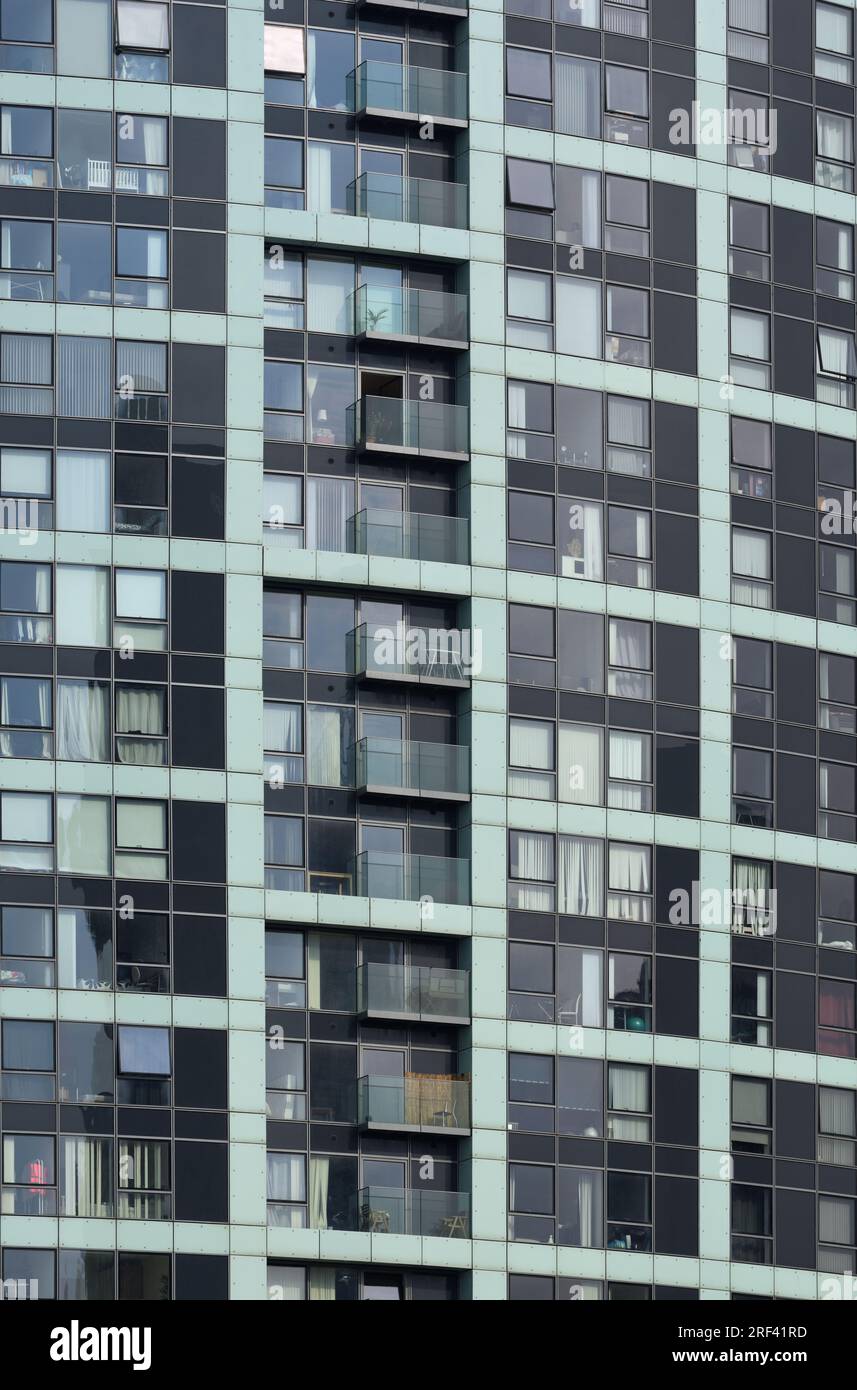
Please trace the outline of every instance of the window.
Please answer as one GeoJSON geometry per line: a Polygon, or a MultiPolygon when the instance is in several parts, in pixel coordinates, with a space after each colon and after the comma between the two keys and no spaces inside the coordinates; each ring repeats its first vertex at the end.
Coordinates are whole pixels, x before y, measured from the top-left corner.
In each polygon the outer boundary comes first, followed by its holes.
{"type": "Polygon", "coordinates": [[[54,299],[54,279],[50,273],[53,268],[53,231],[51,223],[32,220],[25,221],[3,217],[0,221],[0,299],[44,301],[54,299]]]}
{"type": "Polygon", "coordinates": [[[128,80],[165,82],[169,80],[168,54],[170,46],[169,5],[155,0],[117,0],[117,17],[115,77],[128,80]]]}
{"type": "Polygon", "coordinates": [[[605,846],[603,841],[575,835],[560,835],[559,840],[559,911],[565,915],[588,917],[604,917],[604,868],[605,846]]]}
{"type": "Polygon", "coordinates": [[[650,561],[652,554],[651,527],[651,512],[623,507],[608,506],[608,581],[632,587],[650,589],[652,585],[652,567],[650,563],[636,563],[633,561],[650,561]],[[630,561],[620,557],[634,557],[630,561]]]}
{"type": "Polygon", "coordinates": [[[265,543],[274,543],[292,548],[300,548],[304,545],[303,516],[303,482],[300,476],[267,472],[263,479],[263,524],[265,528],[265,543]]]}
{"type": "Polygon", "coordinates": [[[604,730],[600,726],[561,722],[559,726],[557,800],[585,805],[604,805],[604,730]]]}
{"type": "Polygon", "coordinates": [[[767,64],[769,60],[768,0],[729,0],[728,17],[728,53],[730,57],[754,63],[767,64]]]}
{"type": "Polygon", "coordinates": [[[301,441],[304,434],[304,369],[302,363],[265,360],[264,367],[265,438],[270,439],[301,441]]]}
{"type": "Polygon", "coordinates": [[[264,268],[265,327],[288,329],[301,329],[304,325],[304,285],[303,258],[298,255],[286,255],[283,246],[273,245],[266,249],[264,268]]]}
{"type": "Polygon", "coordinates": [[[264,145],[265,206],[283,208],[300,209],[304,207],[303,141],[295,139],[266,135],[264,145]]]}
{"type": "Polygon", "coordinates": [[[816,288],[819,293],[837,299],[853,301],[855,297],[854,262],[854,230],[851,226],[821,218],[816,218],[816,288]]]}
{"type": "Polygon", "coordinates": [[[277,669],[302,669],[304,663],[302,602],[300,594],[266,590],[263,596],[263,665],[277,669]]]}
{"type": "Polygon", "coordinates": [[[857,732],[857,665],[854,658],[826,653],[820,653],[819,680],[819,728],[854,736],[857,732]]]}
{"type": "Polygon", "coordinates": [[[652,631],[649,623],[626,619],[610,618],[608,626],[608,657],[610,669],[608,673],[608,694],[622,698],[644,700],[652,700],[652,631]]]}
{"type": "Polygon", "coordinates": [[[608,1075],[608,1138],[615,1141],[648,1143],[651,1139],[651,1068],[647,1066],[610,1062],[607,1069],[608,1075]]]}
{"type": "Polygon", "coordinates": [[[817,354],[818,365],[817,400],[853,409],[855,402],[855,380],[857,376],[857,350],[854,332],[818,325],[817,354]]]}
{"type": "Polygon", "coordinates": [[[108,452],[59,449],[57,453],[56,468],[56,529],[85,532],[109,532],[111,528],[110,501],[110,456],[108,452]]]}
{"type": "Polygon", "coordinates": [[[854,118],[833,112],[816,109],[816,162],[815,181],[824,186],[846,192],[854,192],[854,118]]]}
{"type": "Polygon", "coordinates": [[[554,839],[552,835],[533,832],[510,831],[510,866],[509,907],[538,911],[555,911],[555,860],[554,839]]]}
{"type": "Polygon", "coordinates": [[[59,187],[81,191],[109,191],[112,184],[112,140],[111,115],[105,111],[64,109],[57,111],[57,164],[59,187]]]}
{"type": "Polygon", "coordinates": [[[0,1094],[4,1101],[53,1101],[56,1097],[54,1023],[42,1021],[5,1019],[0,1022],[0,1065],[2,1072],[0,1079],[0,1094]]]}
{"type": "Polygon", "coordinates": [[[50,565],[12,561],[0,561],[0,634],[5,642],[51,643],[53,626],[50,616],[52,609],[52,578],[50,565]]]}
{"type": "Polygon", "coordinates": [[[773,600],[772,569],[772,539],[769,533],[732,526],[732,579],[731,598],[733,603],[762,608],[771,608],[773,600]]]}
{"type": "Polygon", "coordinates": [[[770,213],[767,205],[743,201],[732,198],[729,204],[729,274],[743,278],[767,282],[771,279],[770,240],[770,213]]]}
{"type": "Polygon", "coordinates": [[[737,384],[766,390],[770,390],[770,318],[768,314],[733,308],[730,312],[730,371],[737,384]]]}
{"type": "Polygon", "coordinates": [[[772,1043],[772,1023],[773,976],[771,971],[747,966],[732,966],[732,1019],[731,1036],[732,1042],[746,1045],[770,1047],[772,1043]]]}
{"type": "Polygon", "coordinates": [[[607,1237],[608,1247],[639,1251],[652,1251],[652,1212],[651,1175],[625,1173],[609,1171],[607,1175],[607,1237]]]}
{"type": "Polygon", "coordinates": [[[556,324],[556,351],[580,357],[600,358],[602,354],[602,282],[578,277],[559,275],[556,280],[556,324]]]}
{"type": "Polygon", "coordinates": [[[59,415],[77,418],[109,419],[111,414],[111,339],[61,336],[58,340],[57,410],[59,415]]]}
{"type": "MultiPolygon", "coordinates": [[[[52,0],[3,0],[0,10],[0,39],[17,43],[32,44],[49,44],[53,41],[52,0]]],[[[40,67],[27,67],[27,71],[43,71],[48,70],[40,67]]]]}
{"type": "Polygon", "coordinates": [[[509,204],[552,211],[554,207],[553,174],[553,167],[547,164],[512,158],[506,160],[507,193],[509,204]]]}
{"type": "Polygon", "coordinates": [[[0,869],[28,871],[52,870],[54,861],[52,799],[49,793],[1,791],[0,796],[0,869]]]}
{"type": "Polygon", "coordinates": [[[773,644],[755,639],[738,637],[733,639],[733,677],[732,710],[733,714],[766,719],[773,719],[773,644]]]}
{"type": "Polygon", "coordinates": [[[601,96],[601,64],[594,60],[557,53],[555,59],[555,80],[556,88],[555,111],[555,127],[557,132],[586,138],[599,139],[601,135],[602,103],[601,96]]]}
{"type": "Polygon", "coordinates": [[[306,1156],[302,1154],[279,1153],[268,1151],[267,1156],[267,1222],[269,1226],[297,1229],[307,1226],[306,1191],[306,1156]]]}
{"type": "Polygon", "coordinates": [[[649,187],[647,181],[609,174],[606,178],[605,224],[605,249],[623,254],[648,256],[649,252],[649,187]]]}
{"type": "Polygon", "coordinates": [[[169,1191],[172,1184],[170,1166],[170,1142],[161,1140],[135,1139],[119,1139],[118,1144],[118,1217],[126,1219],[169,1219],[171,1213],[169,1191]]]}
{"type": "Polygon", "coordinates": [[[649,106],[648,85],[649,79],[647,71],[605,63],[605,106],[604,139],[625,145],[648,146],[648,122],[649,106]]]}
{"type": "Polygon", "coordinates": [[[653,780],[652,735],[643,733],[610,729],[609,734],[608,757],[608,806],[632,810],[649,811],[653,809],[653,780]]]}
{"type": "Polygon", "coordinates": [[[38,335],[2,333],[0,337],[0,412],[9,414],[50,415],[53,411],[53,392],[42,388],[51,386],[53,380],[52,359],[52,341],[50,337],[38,335]]]}
{"type": "Polygon", "coordinates": [[[108,1138],[60,1136],[60,1215],[68,1217],[109,1218],[113,1216],[113,1140],[108,1138]]]}
{"type": "Polygon", "coordinates": [[[728,107],[729,125],[729,142],[728,149],[729,163],[741,168],[769,173],[770,155],[771,116],[767,101],[764,97],[741,91],[730,90],[728,107]]]}
{"type": "Polygon", "coordinates": [[[116,798],[116,856],[115,871],[117,875],[130,878],[163,879],[168,878],[167,845],[167,806],[166,802],[116,798]]]}
{"type": "Polygon", "coordinates": [[[114,644],[127,650],[136,647],[146,650],[165,651],[167,644],[166,613],[166,595],[167,577],[165,572],[152,570],[134,570],[115,568],[115,607],[114,644]]]}
{"type": "Polygon", "coordinates": [[[4,1136],[2,1153],[3,1213],[27,1216],[57,1215],[56,1190],[55,1140],[53,1136],[38,1134],[8,1134],[4,1136]]]}
{"type": "Polygon", "coordinates": [[[293,816],[265,815],[265,887],[285,891],[304,891],[304,820],[293,816]]]}
{"type": "MultiPolygon", "coordinates": [[[[304,30],[298,26],[275,24],[265,24],[264,29],[264,68],[266,74],[289,74],[302,77],[306,70],[306,64],[304,42],[304,30]]],[[[276,86],[269,95],[266,75],[266,102],[276,98],[281,89],[276,86]]],[[[303,83],[299,82],[300,89],[302,94],[303,83]]]]}
{"type": "Polygon", "coordinates": [[[171,1073],[170,1046],[170,1032],[167,1028],[120,1025],[118,1029],[118,1071],[120,1075],[136,1075],[169,1077],[171,1073]]]}
{"type": "Polygon", "coordinates": [[[52,757],[52,740],[50,732],[42,733],[37,731],[52,729],[51,681],[46,679],[0,675],[0,755],[7,757],[52,757]]]}
{"type": "Polygon", "coordinates": [[[506,90],[508,95],[546,101],[551,101],[551,54],[506,46],[506,90]]]}
{"type": "Polygon", "coordinates": [[[732,1077],[732,1122],[731,1145],[733,1153],[747,1153],[764,1154],[771,1153],[773,1148],[771,1081],[737,1076],[732,1077]]]}
{"type": "Polygon", "coordinates": [[[10,906],[0,908],[0,968],[3,972],[5,986],[38,987],[55,988],[55,971],[51,958],[54,954],[54,932],[53,913],[51,909],[10,906]]]}
{"type": "Polygon", "coordinates": [[[753,1187],[743,1184],[733,1183],[731,1189],[731,1220],[732,1234],[731,1250],[733,1261],[770,1265],[773,1261],[773,1193],[769,1188],[753,1187]]]}
{"type": "Polygon", "coordinates": [[[818,1023],[817,1044],[818,1052],[823,1055],[853,1059],[857,1054],[857,986],[850,980],[821,978],[818,987],[818,1023]]]}
{"type": "Polygon", "coordinates": [[[140,341],[132,342],[117,340],[115,363],[115,412],[118,419],[150,421],[164,421],[168,418],[167,381],[167,346],[163,343],[140,341]]]}
{"type": "Polygon", "coordinates": [[[853,1167],[857,1162],[857,1095],[852,1091],[819,1086],[819,1125],[818,1158],[820,1163],[853,1167]]]}
{"type": "Polygon", "coordinates": [[[265,934],[266,1003],[271,1007],[280,1008],[306,1008],[305,959],[304,938],[303,933],[270,929],[265,934]]]}
{"type": "Polygon", "coordinates": [[[821,760],[819,767],[819,805],[821,809],[818,830],[821,837],[854,843],[857,838],[857,772],[853,766],[821,760]]]}
{"type": "Polygon", "coordinates": [[[110,824],[111,808],[109,796],[81,796],[62,793],[57,796],[56,810],[57,830],[57,866],[60,872],[87,875],[108,875],[111,871],[112,849],[110,824]]]}
{"type": "Polygon", "coordinates": [[[772,868],[771,864],[758,861],[743,860],[735,858],[732,863],[732,933],[765,936],[771,934],[773,919],[772,868]]]}
{"type": "Polygon", "coordinates": [[[507,269],[507,341],[508,345],[551,351],[553,346],[553,331],[551,325],[553,317],[552,298],[553,277],[549,274],[507,269]]]}
{"type": "Polygon", "coordinates": [[[109,568],[59,564],[56,573],[57,595],[57,643],[68,646],[108,647],[109,643],[109,568]]]}
{"type": "Polygon", "coordinates": [[[0,109],[0,186],[19,186],[37,188],[53,188],[54,176],[53,111],[48,108],[2,105],[0,109]]]}
{"type": "Polygon", "coordinates": [[[854,81],[853,11],[837,3],[828,3],[824,0],[816,0],[815,11],[816,26],[815,53],[815,76],[829,81],[850,84],[854,81]]]}
{"type": "Polygon", "coordinates": [[[166,282],[169,273],[168,232],[161,230],[132,227],[116,227],[116,276],[115,291],[115,303],[124,307],[168,308],[168,288],[166,282]]]}
{"type": "Polygon", "coordinates": [[[281,1035],[273,1034],[266,1038],[266,1113],[274,1120],[306,1120],[305,1043],[285,1041],[281,1035]]]}
{"type": "Polygon", "coordinates": [[[762,827],[773,827],[773,759],[771,753],[763,750],[737,747],[733,751],[733,819],[735,824],[762,827]]]}
{"type": "Polygon", "coordinates": [[[168,121],[166,117],[136,114],[116,114],[116,157],[115,186],[117,191],[166,197],[169,190],[168,159],[168,121]]]}
{"type": "Polygon", "coordinates": [[[772,496],[772,456],[771,425],[766,422],[738,418],[733,416],[731,423],[731,491],[740,496],[766,499],[772,496]]]}
{"type": "MultiPolygon", "coordinates": [[[[310,211],[321,212],[337,211],[354,213],[356,190],[353,186],[355,178],[355,151],[353,145],[312,140],[307,140],[307,206],[310,211]]],[[[376,176],[375,185],[381,207],[388,198],[394,210],[401,214],[401,185],[396,175],[383,174],[376,176]]],[[[286,194],[286,203],[274,201],[275,206],[304,206],[297,196],[290,203],[286,194]]]]}
{"type": "Polygon", "coordinates": [[[312,108],[320,108],[328,110],[345,111],[349,109],[348,77],[355,67],[355,40],[353,34],[335,31],[331,29],[311,29],[307,30],[307,105],[312,108]]]}
{"type": "Polygon", "coordinates": [[[605,355],[606,359],[627,365],[647,367],[650,361],[650,347],[648,342],[640,341],[649,337],[649,291],[620,286],[607,285],[607,301],[605,355]]]}

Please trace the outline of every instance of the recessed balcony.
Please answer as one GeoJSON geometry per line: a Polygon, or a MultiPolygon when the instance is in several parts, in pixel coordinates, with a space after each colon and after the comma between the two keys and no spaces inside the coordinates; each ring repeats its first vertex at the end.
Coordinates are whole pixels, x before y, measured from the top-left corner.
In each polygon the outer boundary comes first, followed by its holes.
{"type": "Polygon", "coordinates": [[[398,683],[419,684],[466,689],[470,684],[470,662],[466,641],[470,634],[453,629],[433,629],[411,628],[400,622],[393,627],[371,627],[364,623],[349,633],[351,672],[357,679],[398,683]]]}
{"type": "Polygon", "coordinates": [[[368,962],[357,970],[357,1011],[361,1018],[372,1020],[390,1020],[452,1025],[462,1025],[470,1022],[470,972],[444,967],[424,967],[368,962]]]}
{"type": "Polygon", "coordinates": [[[370,341],[462,350],[468,347],[468,296],[425,290],[363,284],[352,297],[355,336],[370,341]]]}
{"type": "Polygon", "coordinates": [[[438,126],[461,128],[467,127],[467,77],[461,72],[369,60],[365,60],[350,74],[348,80],[354,112],[358,115],[419,125],[429,121],[438,126]]]}
{"type": "Polygon", "coordinates": [[[348,519],[347,528],[349,553],[461,565],[469,565],[469,526],[466,518],[403,512],[379,508],[367,508],[348,519]]]}
{"type": "Polygon", "coordinates": [[[376,172],[366,172],[348,185],[348,209],[354,215],[389,220],[458,229],[465,229],[467,225],[467,196],[468,188],[466,184],[376,172]]]}
{"type": "Polygon", "coordinates": [[[441,1130],[449,1136],[467,1136],[470,1132],[470,1078],[464,1077],[408,1073],[402,1077],[382,1076],[364,1076],[358,1079],[358,1125],[362,1130],[404,1132],[436,1132],[441,1130]]]}
{"type": "Polygon", "coordinates": [[[470,1194],[429,1189],[423,1191],[376,1187],[365,1187],[354,1195],[351,1229],[374,1234],[396,1234],[468,1239],[471,1232],[470,1194]]]}
{"type": "Polygon", "coordinates": [[[469,455],[469,412],[467,407],[430,400],[416,401],[390,396],[364,395],[348,409],[350,435],[361,452],[417,456],[438,461],[465,462],[469,455]]]}
{"type": "Polygon", "coordinates": [[[370,850],[357,855],[353,861],[354,892],[357,896],[389,899],[408,902],[466,906],[470,904],[470,865],[468,860],[441,856],[370,850]]]}
{"type": "Polygon", "coordinates": [[[355,784],[357,791],[370,795],[433,799],[465,802],[470,797],[469,747],[436,743],[404,741],[377,737],[365,737],[355,744],[355,784]]]}

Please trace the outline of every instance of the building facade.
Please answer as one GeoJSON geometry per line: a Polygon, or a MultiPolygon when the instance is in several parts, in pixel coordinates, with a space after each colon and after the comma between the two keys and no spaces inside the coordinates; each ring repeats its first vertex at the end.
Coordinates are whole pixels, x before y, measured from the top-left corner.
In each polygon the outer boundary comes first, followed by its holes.
{"type": "Polygon", "coordinates": [[[0,1237],[3,1297],[70,1300],[716,1300],[852,1298],[857,1244],[857,349],[855,345],[854,0],[505,0],[64,0],[0,0],[0,1237]]]}

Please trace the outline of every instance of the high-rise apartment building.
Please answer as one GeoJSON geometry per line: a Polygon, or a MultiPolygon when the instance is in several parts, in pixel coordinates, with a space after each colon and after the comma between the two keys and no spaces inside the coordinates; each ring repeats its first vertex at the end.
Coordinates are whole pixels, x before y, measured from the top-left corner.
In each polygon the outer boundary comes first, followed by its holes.
{"type": "Polygon", "coordinates": [[[849,1298],[857,1251],[857,347],[855,343],[855,10],[853,0],[195,0],[0,0],[0,1236],[3,1296],[66,1300],[720,1300],[849,1298]]]}

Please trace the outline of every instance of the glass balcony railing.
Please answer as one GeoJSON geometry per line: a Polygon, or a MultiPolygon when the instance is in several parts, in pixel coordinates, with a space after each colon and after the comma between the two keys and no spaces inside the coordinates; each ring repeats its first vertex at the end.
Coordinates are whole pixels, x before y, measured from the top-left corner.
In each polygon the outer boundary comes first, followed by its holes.
{"type": "Polygon", "coordinates": [[[350,553],[465,565],[469,564],[469,527],[466,518],[402,512],[378,508],[367,508],[347,520],[347,542],[350,553]]]}
{"type": "Polygon", "coordinates": [[[355,749],[355,782],[357,789],[370,793],[468,800],[470,788],[469,760],[470,750],[465,746],[423,742],[414,742],[368,736],[357,742],[355,749]]]}
{"type": "Polygon", "coordinates": [[[363,1128],[423,1131],[445,1130],[465,1134],[470,1132],[470,1078],[439,1075],[422,1075],[411,1073],[402,1077],[380,1076],[364,1076],[358,1079],[358,1122],[363,1128]]]}
{"type": "Polygon", "coordinates": [[[389,286],[375,286],[363,284],[352,297],[354,330],[356,335],[375,339],[418,342],[430,346],[466,348],[468,339],[468,298],[464,295],[389,286]]]}
{"type": "Polygon", "coordinates": [[[401,1019],[464,1024],[470,1020],[470,985],[469,972],[445,967],[422,967],[370,962],[359,967],[357,974],[357,1012],[365,1017],[401,1019]]]}
{"type": "Polygon", "coordinates": [[[351,1229],[376,1234],[396,1234],[468,1239],[471,1231],[469,1194],[429,1189],[414,1190],[374,1187],[365,1187],[354,1195],[351,1223],[351,1229]]]}
{"type": "Polygon", "coordinates": [[[355,215],[411,223],[463,229],[467,226],[467,184],[424,179],[370,171],[361,175],[348,186],[348,210],[355,215]]]}
{"type": "Polygon", "coordinates": [[[351,673],[359,678],[389,681],[465,687],[470,683],[470,665],[467,647],[468,633],[453,629],[433,629],[411,628],[400,622],[393,627],[361,625],[348,634],[350,650],[351,673]]]}
{"type": "Polygon", "coordinates": [[[461,72],[402,65],[397,63],[366,60],[348,76],[349,92],[355,113],[420,122],[431,120],[438,124],[465,126],[467,122],[467,77],[461,72]]]}
{"type": "Polygon", "coordinates": [[[470,901],[470,866],[468,860],[445,857],[372,850],[357,855],[353,862],[353,878],[356,896],[390,899],[411,902],[428,902],[452,905],[468,905],[470,901]]]}
{"type": "Polygon", "coordinates": [[[466,459],[469,445],[469,412],[467,407],[434,401],[418,401],[371,395],[362,397],[348,408],[349,437],[353,438],[357,447],[369,451],[396,453],[406,452],[441,459],[466,459]]]}

